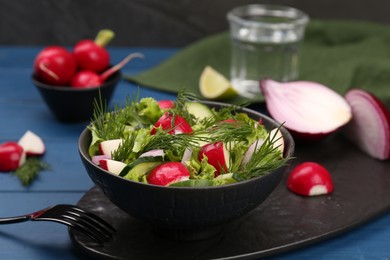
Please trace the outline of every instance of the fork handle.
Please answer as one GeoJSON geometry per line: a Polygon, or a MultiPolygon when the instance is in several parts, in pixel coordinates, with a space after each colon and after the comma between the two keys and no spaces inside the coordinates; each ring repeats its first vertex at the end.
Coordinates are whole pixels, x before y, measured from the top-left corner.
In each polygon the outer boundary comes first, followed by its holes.
{"type": "Polygon", "coordinates": [[[7,218],[0,218],[0,224],[7,224],[18,223],[28,221],[31,219],[31,216],[26,215],[26,216],[9,217],[7,218]]]}

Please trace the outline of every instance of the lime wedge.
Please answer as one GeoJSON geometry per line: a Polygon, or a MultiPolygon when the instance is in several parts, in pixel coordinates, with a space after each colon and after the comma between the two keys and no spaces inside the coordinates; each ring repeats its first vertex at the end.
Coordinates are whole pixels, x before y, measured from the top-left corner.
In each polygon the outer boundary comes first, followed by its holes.
{"type": "Polygon", "coordinates": [[[232,86],[229,80],[220,73],[214,69],[210,66],[206,66],[203,71],[200,77],[199,84],[199,88],[200,92],[204,98],[217,100],[228,99],[235,97],[238,95],[236,91],[232,86]]]}

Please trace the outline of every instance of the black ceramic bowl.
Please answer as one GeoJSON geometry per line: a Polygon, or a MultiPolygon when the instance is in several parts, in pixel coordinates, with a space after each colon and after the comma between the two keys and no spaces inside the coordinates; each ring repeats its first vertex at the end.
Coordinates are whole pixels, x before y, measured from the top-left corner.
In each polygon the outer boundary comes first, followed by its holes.
{"type": "MultiPolygon", "coordinates": [[[[163,235],[173,238],[187,240],[205,238],[221,230],[223,226],[256,208],[266,199],[279,183],[287,166],[282,167],[267,175],[236,183],[222,186],[204,187],[169,187],[157,186],[131,181],[109,173],[94,164],[88,154],[88,148],[91,141],[91,131],[86,128],[82,133],[79,139],[79,152],[83,163],[90,177],[93,181],[115,205],[130,215],[152,225],[156,231],[163,235]]],[[[241,109],[251,117],[257,120],[261,117],[268,130],[280,125],[265,115],[248,109],[241,109]]],[[[284,155],[292,157],[295,145],[293,139],[288,131],[282,127],[281,129],[285,143],[284,155]]],[[[221,103],[209,102],[203,102],[212,107],[219,108],[226,105],[221,103]]]]}
{"type": "Polygon", "coordinates": [[[73,122],[90,121],[92,117],[94,109],[94,100],[100,100],[100,96],[101,94],[102,101],[108,104],[121,77],[121,72],[119,71],[114,74],[100,87],[90,88],[76,89],[69,86],[55,86],[46,84],[41,82],[33,75],[32,80],[33,83],[39,91],[42,97],[51,111],[59,121],[68,122],[73,122]]]}

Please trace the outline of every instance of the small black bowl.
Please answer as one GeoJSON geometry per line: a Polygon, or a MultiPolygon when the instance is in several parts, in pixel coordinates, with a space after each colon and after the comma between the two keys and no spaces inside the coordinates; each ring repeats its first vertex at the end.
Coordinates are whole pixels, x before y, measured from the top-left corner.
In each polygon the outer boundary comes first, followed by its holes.
{"type": "MultiPolygon", "coordinates": [[[[90,130],[86,128],[81,134],[79,141],[79,153],[82,161],[91,179],[117,207],[132,216],[152,225],[158,233],[170,238],[182,240],[192,240],[205,238],[215,234],[223,229],[223,226],[243,216],[260,205],[278,185],[284,172],[286,171],[287,165],[280,168],[264,176],[228,185],[207,187],[169,187],[157,186],[131,181],[109,173],[93,163],[87,152],[92,138],[90,130]]],[[[241,109],[256,120],[262,119],[263,124],[270,130],[279,126],[274,120],[262,114],[249,109],[241,109]]],[[[295,143],[290,134],[285,128],[281,127],[285,143],[284,157],[293,157],[295,143]]],[[[226,104],[211,102],[203,102],[211,107],[220,108],[228,105],[226,104]]]]}
{"type": "Polygon", "coordinates": [[[92,119],[94,108],[94,102],[101,100],[107,104],[109,103],[116,87],[119,81],[122,77],[120,70],[111,76],[103,85],[99,87],[78,89],[67,86],[54,86],[43,83],[38,80],[35,75],[32,75],[32,81],[39,91],[42,97],[51,111],[59,121],[71,123],[72,122],[77,122],[88,121],[92,119]]]}

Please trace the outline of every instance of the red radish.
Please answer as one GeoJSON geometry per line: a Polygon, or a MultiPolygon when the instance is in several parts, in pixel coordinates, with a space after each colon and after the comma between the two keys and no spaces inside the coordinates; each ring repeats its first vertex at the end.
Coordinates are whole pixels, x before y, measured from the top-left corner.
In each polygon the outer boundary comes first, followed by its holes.
{"type": "Polygon", "coordinates": [[[92,71],[78,71],[74,76],[71,81],[71,86],[75,88],[92,88],[101,86],[103,83],[99,75],[92,71]]]}
{"type": "Polygon", "coordinates": [[[351,108],[344,98],[336,92],[329,88],[316,82],[304,81],[299,81],[282,83],[269,79],[265,79],[260,82],[260,87],[265,98],[267,109],[273,118],[280,123],[284,123],[284,126],[289,129],[296,138],[302,140],[318,140],[334,132],[341,127],[347,124],[352,118],[351,108]]]}
{"type": "Polygon", "coordinates": [[[71,82],[71,86],[75,88],[86,88],[97,87],[102,86],[107,79],[122,68],[124,66],[131,60],[134,58],[143,58],[144,56],[140,53],[131,53],[124,59],[116,65],[108,69],[101,74],[100,75],[93,71],[86,70],[82,70],[76,73],[71,82]]]}
{"type": "Polygon", "coordinates": [[[373,94],[363,90],[353,89],[346,93],[346,98],[352,108],[353,119],[344,129],[345,136],[351,140],[355,144],[363,151],[374,158],[381,160],[387,160],[390,156],[390,115],[389,111],[381,101],[375,96],[373,94]]]}
{"type": "Polygon", "coordinates": [[[99,73],[103,71],[108,68],[110,61],[110,56],[108,52],[105,47],[111,40],[114,36],[113,31],[109,30],[101,30],[94,41],[89,39],[82,40],[77,43],[74,47],[73,51],[76,59],[79,66],[80,70],[86,70],[93,71],[99,73]]]}
{"type": "Polygon", "coordinates": [[[77,68],[77,64],[75,59],[73,55],[64,48],[59,46],[49,46],[40,51],[35,59],[34,64],[34,73],[37,78],[44,83],[52,85],[67,86],[70,82],[77,68]]]}
{"type": "Polygon", "coordinates": [[[99,164],[101,168],[110,172],[116,175],[119,175],[122,170],[127,166],[126,164],[122,162],[109,159],[103,159],[99,161],[99,164]]]}
{"type": "Polygon", "coordinates": [[[108,155],[111,156],[114,151],[118,149],[118,148],[122,143],[123,140],[121,139],[114,139],[110,140],[102,141],[99,145],[100,154],[104,155],[108,155]]]}
{"type": "Polygon", "coordinates": [[[24,133],[24,135],[19,139],[18,143],[24,150],[25,151],[27,156],[42,155],[45,153],[45,145],[43,141],[39,136],[32,132],[32,131],[29,130],[24,133]]]}
{"type": "Polygon", "coordinates": [[[109,155],[104,154],[102,155],[96,155],[91,158],[93,159],[91,159],[94,164],[99,165],[100,165],[100,161],[104,159],[109,159],[112,157],[109,155]]]}
{"type": "Polygon", "coordinates": [[[230,118],[228,119],[223,120],[217,123],[220,125],[221,124],[229,124],[233,126],[240,127],[241,122],[234,120],[236,119],[230,118]]]}
{"type": "Polygon", "coordinates": [[[207,144],[201,147],[198,157],[199,161],[200,161],[206,156],[208,160],[208,163],[212,165],[216,170],[214,174],[215,178],[217,176],[223,172],[227,173],[228,171],[229,165],[230,155],[223,142],[214,142],[216,143],[207,144]]]}
{"type": "Polygon", "coordinates": [[[26,154],[23,149],[18,143],[14,142],[6,142],[1,144],[0,145],[0,171],[4,172],[9,171],[13,171],[20,167],[25,162],[26,158],[26,154]]]}
{"type": "Polygon", "coordinates": [[[167,131],[169,130],[168,134],[172,134],[191,133],[192,129],[188,122],[185,119],[178,115],[175,115],[175,118],[171,113],[165,112],[155,124],[153,130],[152,128],[151,133],[152,135],[156,133],[156,129],[160,127],[164,130],[167,131]]]}
{"type": "Polygon", "coordinates": [[[298,194],[306,196],[313,196],[327,194],[332,192],[334,188],[333,182],[331,176],[325,167],[319,164],[314,162],[305,162],[298,165],[293,169],[288,177],[287,182],[287,187],[292,191],[298,194]]]}
{"type": "Polygon", "coordinates": [[[190,174],[188,170],[182,163],[178,162],[166,162],[156,167],[148,174],[147,179],[148,183],[151,184],[163,186],[167,186],[175,182],[184,181],[189,179],[190,175],[190,174]]]}
{"type": "Polygon", "coordinates": [[[230,119],[226,119],[219,122],[220,123],[237,123],[237,121],[235,119],[231,118],[230,119]]]}
{"type": "Polygon", "coordinates": [[[170,100],[162,100],[158,101],[158,102],[160,109],[167,109],[174,108],[175,106],[175,105],[174,101],[170,100]]]}

